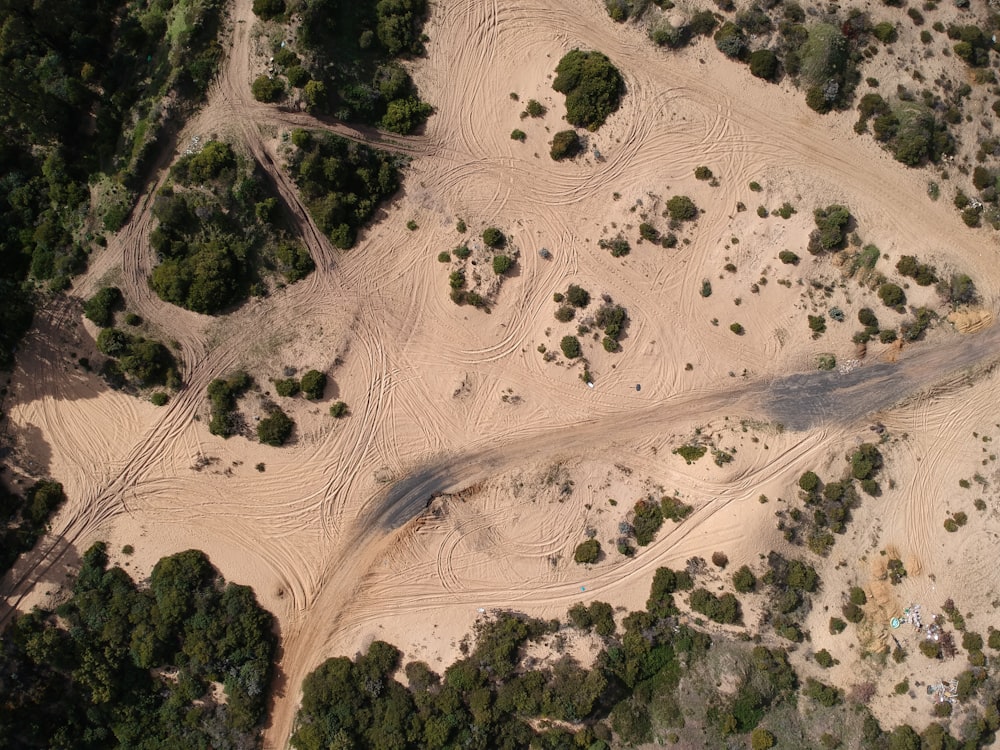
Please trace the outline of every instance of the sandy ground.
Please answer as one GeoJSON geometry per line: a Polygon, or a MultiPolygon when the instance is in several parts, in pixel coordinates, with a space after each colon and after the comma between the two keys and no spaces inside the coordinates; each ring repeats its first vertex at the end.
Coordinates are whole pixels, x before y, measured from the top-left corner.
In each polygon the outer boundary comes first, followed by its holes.
{"type": "MultiPolygon", "coordinates": [[[[286,745],[302,678],[324,659],[384,638],[438,669],[450,663],[476,618],[499,607],[558,617],[574,602],[598,598],[626,608],[643,606],[654,568],[724,549],[736,566],[782,544],[772,513],[803,470],[841,466],[841,455],[867,434],[868,411],[938,383],[951,369],[993,355],[997,333],[988,314],[962,318],[968,338],[945,326],[911,350],[872,344],[843,402],[864,394],[841,411],[832,397],[804,429],[777,430],[774,404],[785,374],[813,371],[818,353],[854,358],[853,323],[830,323],[823,338],[812,340],[805,313],[840,305],[851,319],[864,304],[893,320],[872,295],[804,251],[814,206],[844,201],[858,220],[859,234],[894,260],[903,252],[972,274],[989,311],[998,296],[995,235],[967,230],[947,201],[926,198],[927,174],[899,166],[868,137],[853,134],[851,114],[818,118],[791,87],[771,87],[703,45],[672,55],[653,48],[638,29],[611,24],[600,3],[443,1],[432,10],[427,58],[412,67],[421,92],[437,108],[424,135],[406,139],[327,123],[255,103],[248,86],[262,62],[252,53],[250,0],[236,0],[228,62],[205,107],[178,138],[180,152],[192,136],[232,138],[265,166],[299,225],[319,268],[306,280],[215,320],[163,304],[148,288],[151,191],[72,294],[85,299],[107,273],[119,277],[129,305],[165,340],[178,341],[186,386],[164,409],[115,392],[74,365],[77,357],[95,355],[94,330],[70,301],[43,311],[19,358],[9,401],[14,440],[29,472],[62,480],[70,498],[48,537],[2,583],[8,607],[24,609],[55,591],[81,552],[96,539],[109,539],[114,558],[142,578],[161,555],[193,547],[205,550],[227,578],[250,585],[280,623],[283,652],[267,747],[286,745]],[[402,194],[354,249],[338,253],[315,229],[278,162],[279,133],[299,125],[322,127],[412,155],[402,194]],[[239,366],[264,382],[287,366],[325,369],[332,379],[325,403],[282,402],[299,423],[294,445],[279,449],[208,434],[205,386],[239,366]],[[589,141],[603,156],[556,164],[547,156],[550,135],[566,125],[550,80],[560,55],[575,47],[602,49],[620,67],[629,88],[621,109],[589,141]],[[506,230],[522,254],[489,315],[449,301],[446,268],[435,256],[464,239],[454,229],[462,217],[472,238],[492,223],[506,230]],[[542,361],[539,344],[552,348],[576,325],[556,322],[552,294],[571,282],[626,305],[632,321],[617,355],[584,338],[595,389],[580,381],[581,366],[542,361]],[[590,527],[607,543],[634,500],[661,489],[695,505],[695,513],[629,561],[614,553],[588,569],[572,564],[572,550],[590,527]],[[673,251],[635,242],[643,216],[665,231],[663,204],[673,193],[690,195],[705,213],[673,251]],[[722,447],[737,447],[736,461],[720,470],[707,458],[690,467],[670,451],[700,429],[722,447]],[[631,255],[617,260],[596,245],[621,230],[634,242],[631,255]],[[757,217],[756,205],[775,208],[786,200],[799,210],[790,220],[757,217]],[[518,118],[529,97],[550,108],[543,120],[518,118]],[[348,402],[352,416],[335,422],[324,415],[334,398],[348,402]],[[704,163],[719,177],[718,188],[693,179],[693,168],[704,163]],[[836,283],[830,298],[810,292],[812,278],[836,283]],[[803,256],[797,268],[776,260],[784,248],[803,256]],[[444,492],[419,519],[407,522],[435,493],[444,492]],[[515,126],[528,133],[523,145],[508,138],[515,126]],[[698,294],[705,277],[714,285],[711,298],[698,294]]],[[[848,537],[833,550],[824,599],[813,615],[814,649],[829,641],[843,683],[855,681],[858,647],[822,634],[848,583],[868,585],[879,550],[893,544],[912,574],[889,594],[937,608],[944,591],[976,613],[997,595],[962,586],[971,571],[994,570],[995,499],[981,515],[957,482],[979,470],[996,483],[971,433],[998,435],[991,413],[999,384],[992,373],[971,383],[959,373],[938,389],[879,416],[897,441],[888,455],[896,487],[865,505],[848,537]],[[953,535],[942,530],[946,507],[970,512],[970,525],[953,535]]],[[[902,698],[876,701],[882,719],[912,720],[902,698]]],[[[876,678],[886,695],[896,674],[876,678]]],[[[839,388],[836,372],[821,387],[839,388]]]]}

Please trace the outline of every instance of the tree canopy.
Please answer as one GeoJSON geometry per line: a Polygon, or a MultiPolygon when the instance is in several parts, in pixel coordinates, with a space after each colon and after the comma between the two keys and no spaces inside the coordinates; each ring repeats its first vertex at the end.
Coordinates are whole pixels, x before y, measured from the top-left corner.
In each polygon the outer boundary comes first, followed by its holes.
{"type": "Polygon", "coordinates": [[[561,59],[556,69],[556,76],[552,84],[554,89],[566,96],[567,120],[573,125],[595,131],[604,123],[608,116],[619,108],[621,98],[625,90],[624,81],[620,73],[607,56],[599,52],[574,49],[561,59]]]}

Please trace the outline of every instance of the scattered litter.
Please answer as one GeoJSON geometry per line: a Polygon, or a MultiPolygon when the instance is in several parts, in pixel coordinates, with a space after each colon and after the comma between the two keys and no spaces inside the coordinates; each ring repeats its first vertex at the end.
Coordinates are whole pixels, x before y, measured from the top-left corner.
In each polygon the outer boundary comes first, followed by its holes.
{"type": "Polygon", "coordinates": [[[592,389],[595,387],[593,382],[589,381],[587,381],[587,386],[592,389]]]}
{"type": "Polygon", "coordinates": [[[481,607],[477,609],[477,612],[481,614],[484,614],[486,610],[482,607],[481,607]]]}
{"type": "Polygon", "coordinates": [[[581,592],[585,592],[586,590],[585,586],[580,586],[580,588],[581,592]]]}
{"type": "Polygon", "coordinates": [[[641,384],[636,384],[636,386],[635,388],[637,392],[641,391],[641,384]]]}
{"type": "Polygon", "coordinates": [[[891,628],[896,629],[900,627],[901,622],[899,618],[895,617],[891,619],[890,624],[891,628]]]}

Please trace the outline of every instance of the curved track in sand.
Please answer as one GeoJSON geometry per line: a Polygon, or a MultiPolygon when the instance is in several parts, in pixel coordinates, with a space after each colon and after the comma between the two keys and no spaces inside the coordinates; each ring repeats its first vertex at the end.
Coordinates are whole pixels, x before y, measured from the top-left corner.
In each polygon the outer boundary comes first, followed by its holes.
{"type": "MultiPolygon", "coordinates": [[[[72,342],[58,340],[80,320],[72,305],[47,311],[19,363],[13,419],[37,430],[72,498],[49,534],[2,584],[9,607],[25,606],[87,543],[109,535],[135,545],[145,560],[195,545],[204,549],[229,578],[251,583],[282,625],[282,680],[267,734],[268,747],[283,747],[290,734],[300,680],[318,663],[378,633],[379,621],[425,613],[465,626],[479,601],[553,613],[579,597],[579,572],[549,562],[598,517],[554,500],[543,514],[529,500],[502,501],[517,489],[489,486],[491,479],[557,462],[622,460],[661,482],[684,482],[700,499],[695,514],[634,561],[600,570],[587,581],[588,591],[623,593],[628,585],[646,588],[650,570],[714,539],[737,539],[742,532],[736,507],[842,438],[848,426],[992,357],[1000,334],[997,327],[966,338],[945,336],[849,374],[781,375],[808,368],[808,342],[785,346],[783,330],[799,320],[797,291],[765,286],[757,304],[745,289],[808,221],[808,201],[844,200],[883,248],[937,254],[973,271],[985,300],[994,301],[1000,279],[983,256],[983,235],[968,232],[949,208],[927,204],[922,176],[893,163],[868,139],[854,136],[847,121],[819,118],[793,93],[770,89],[736,66],[710,77],[696,49],[670,56],[648,45],[638,31],[609,22],[600,3],[521,1],[516,6],[463,0],[436,5],[429,27],[429,57],[415,66],[414,77],[437,111],[422,136],[403,138],[262,105],[249,95],[255,69],[250,0],[235,0],[226,63],[204,106],[177,138],[227,136],[259,162],[289,211],[318,267],[306,280],[215,320],[161,302],[148,287],[152,196],[166,177],[165,168],[79,288],[84,297],[105,273],[119,266],[129,306],[179,345],[186,387],[162,410],[109,391],[65,365],[67,346],[86,345],[88,332],[76,328],[72,342]],[[278,132],[294,127],[315,127],[414,157],[400,198],[349,253],[336,252],[311,221],[277,155],[278,132]],[[334,425],[297,404],[298,442],[281,451],[211,437],[199,421],[208,381],[242,365],[264,380],[287,362],[329,368],[353,416],[334,425]],[[602,49],[622,70],[629,88],[621,111],[589,139],[605,158],[555,164],[547,159],[549,130],[558,129],[563,109],[546,79],[561,54],[575,46],[602,49]],[[551,293],[578,279],[628,306],[632,320],[622,353],[614,358],[585,341],[598,388],[583,388],[576,370],[543,363],[535,347],[565,332],[553,323],[551,293]],[[433,257],[463,239],[453,229],[457,216],[469,221],[470,236],[491,222],[504,226],[521,252],[516,275],[507,280],[490,317],[447,300],[447,272],[433,257]],[[670,442],[723,415],[781,422],[788,428],[772,455],[747,447],[729,474],[684,473],[668,460],[670,442]],[[639,246],[623,261],[597,249],[596,242],[676,193],[685,192],[707,209],[685,246],[669,251],[639,246]],[[769,204],[800,202],[803,222],[762,224],[732,210],[752,178],[765,182],[769,204]],[[747,303],[723,313],[743,320],[749,332],[739,340],[706,321],[721,314],[698,296],[699,281],[708,276],[723,294],[742,295],[747,303]],[[487,485],[483,508],[444,502],[451,529],[419,516],[435,495],[487,485]],[[738,234],[742,242],[729,250],[744,275],[716,282],[723,245],[738,234]],[[539,98],[551,111],[542,121],[518,119],[527,98],[539,98]],[[697,164],[710,164],[722,183],[716,190],[690,179],[697,164]],[[496,567],[485,567],[476,549],[494,550],[496,567]],[[529,133],[526,145],[509,140],[513,126],[529,133]],[[422,228],[414,234],[403,227],[410,217],[422,228]]],[[[911,525],[915,540],[932,520],[914,504],[911,525]]]]}

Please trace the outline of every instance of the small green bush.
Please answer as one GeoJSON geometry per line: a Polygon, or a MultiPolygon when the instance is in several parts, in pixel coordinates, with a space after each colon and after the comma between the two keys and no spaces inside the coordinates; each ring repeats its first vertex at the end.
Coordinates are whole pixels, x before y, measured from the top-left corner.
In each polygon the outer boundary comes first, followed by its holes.
{"type": "Polygon", "coordinates": [[[778,71],[778,59],[773,51],[766,49],[761,49],[751,53],[749,57],[749,65],[751,74],[759,78],[770,81],[774,79],[778,71]]]}
{"type": "Polygon", "coordinates": [[[290,437],[294,427],[294,421],[284,412],[280,408],[276,408],[270,415],[260,420],[257,425],[257,432],[260,442],[276,447],[284,445],[290,437]]]}
{"type": "Polygon", "coordinates": [[[664,518],[672,521],[675,523],[679,523],[693,511],[693,507],[676,498],[666,496],[661,499],[661,511],[664,518]]]}
{"type": "Polygon", "coordinates": [[[584,127],[592,131],[597,130],[611,113],[618,109],[625,86],[620,73],[606,56],[600,52],[575,49],[565,55],[558,64],[552,86],[554,90],[566,96],[567,121],[578,127],[584,127]]]}
{"type": "Polygon", "coordinates": [[[511,139],[517,141],[522,142],[526,141],[526,133],[519,129],[514,129],[511,133],[511,139]]]}
{"type": "Polygon", "coordinates": [[[493,270],[496,275],[503,275],[513,266],[513,260],[511,257],[504,255],[498,255],[493,258],[492,264],[493,270]]]}
{"type": "Polygon", "coordinates": [[[579,564],[591,564],[595,563],[599,560],[601,552],[601,546],[598,540],[594,539],[590,539],[583,542],[576,547],[574,554],[574,561],[579,564]]]}
{"type": "Polygon", "coordinates": [[[894,308],[898,308],[906,304],[906,297],[904,292],[900,286],[890,282],[882,284],[879,288],[877,293],[879,298],[887,307],[894,308]]]}
{"type": "Polygon", "coordinates": [[[310,400],[317,400],[321,399],[325,390],[327,382],[327,377],[325,373],[312,369],[303,374],[300,384],[304,396],[310,400]]]}
{"type": "Polygon", "coordinates": [[[817,664],[824,669],[832,668],[837,662],[825,648],[815,653],[814,657],[817,664]]]}
{"type": "Polygon", "coordinates": [[[706,181],[712,179],[713,174],[710,168],[706,166],[697,166],[694,171],[694,175],[697,180],[706,181]]]}
{"type": "Polygon", "coordinates": [[[251,88],[252,95],[257,101],[268,103],[275,102],[283,96],[285,91],[284,85],[279,78],[272,78],[267,75],[259,75],[253,82],[251,88]]]}
{"type": "Polygon", "coordinates": [[[831,617],[829,623],[829,630],[831,634],[836,635],[842,633],[847,626],[847,624],[844,620],[835,617],[831,617]]]}
{"type": "Polygon", "coordinates": [[[530,99],[527,103],[524,111],[521,115],[534,118],[542,118],[547,112],[547,108],[535,99],[530,99]]]}
{"type": "Polygon", "coordinates": [[[278,379],[274,380],[276,394],[282,397],[293,397],[299,393],[301,389],[301,385],[299,380],[295,378],[290,377],[283,379],[278,379]]]}
{"type": "Polygon", "coordinates": [[[876,24],[872,29],[872,33],[878,40],[884,44],[892,44],[896,42],[898,38],[898,34],[895,26],[890,22],[886,21],[876,24]]]}
{"type": "Polygon", "coordinates": [[[455,256],[461,260],[467,259],[471,254],[471,250],[466,244],[462,244],[455,247],[452,252],[455,256]]]}
{"type": "Polygon", "coordinates": [[[339,419],[348,415],[348,405],[342,401],[338,401],[330,406],[329,412],[332,417],[339,419]]]}
{"type": "Polygon", "coordinates": [[[734,573],[732,579],[735,590],[740,593],[749,593],[754,591],[756,587],[756,577],[747,565],[743,565],[734,573]]]}
{"type": "Polygon", "coordinates": [[[729,327],[732,332],[737,335],[740,336],[744,335],[745,331],[744,327],[740,323],[732,323],[729,327]]]}
{"type": "Polygon", "coordinates": [[[482,232],[482,239],[485,245],[496,250],[502,248],[506,245],[506,238],[503,232],[499,229],[495,227],[489,227],[482,232]]]}
{"type": "Polygon", "coordinates": [[[568,288],[565,297],[566,301],[577,308],[584,308],[588,306],[591,298],[589,292],[585,289],[572,283],[568,288]]]}
{"type": "Polygon", "coordinates": [[[692,220],[697,216],[698,210],[695,204],[689,197],[675,195],[667,201],[666,206],[668,214],[672,222],[680,223],[680,222],[692,220]]]}
{"type": "Polygon", "coordinates": [[[550,155],[553,160],[560,161],[566,159],[570,159],[578,155],[582,149],[582,143],[575,130],[564,130],[556,133],[553,137],[550,151],[550,155]]]}
{"type": "Polygon", "coordinates": [[[124,299],[119,287],[105,287],[100,290],[84,304],[83,308],[85,316],[101,328],[106,328],[112,325],[115,312],[123,308],[124,304],[124,299]]]}
{"type": "Polygon", "coordinates": [[[706,454],[707,450],[707,446],[699,445],[687,444],[674,449],[673,453],[681,456],[688,464],[692,464],[706,454]]]}
{"type": "Polygon", "coordinates": [[[562,338],[560,342],[560,348],[564,356],[568,359],[572,359],[580,357],[582,352],[579,340],[575,336],[567,335],[562,338]]]}
{"type": "Polygon", "coordinates": [[[451,260],[451,254],[446,251],[442,251],[437,255],[437,260],[442,263],[449,263],[451,260]]]}
{"type": "Polygon", "coordinates": [[[156,406],[163,406],[167,404],[169,400],[169,397],[167,393],[161,391],[157,391],[150,395],[150,401],[156,406]]]}

